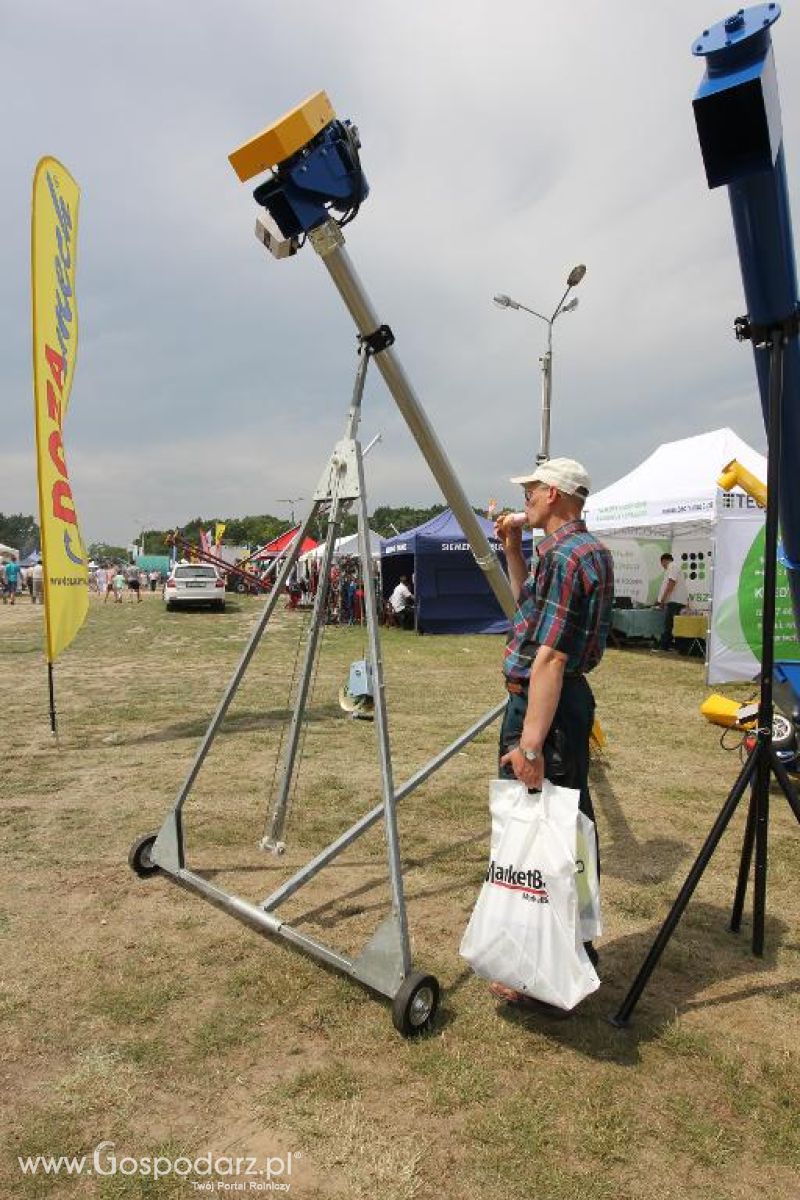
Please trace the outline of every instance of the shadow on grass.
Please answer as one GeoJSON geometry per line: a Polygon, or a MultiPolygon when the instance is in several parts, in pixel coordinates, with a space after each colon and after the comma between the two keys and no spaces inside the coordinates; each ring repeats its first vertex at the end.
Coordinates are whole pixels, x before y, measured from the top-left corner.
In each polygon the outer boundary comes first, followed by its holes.
{"type": "Polygon", "coordinates": [[[242,611],[241,603],[230,598],[230,594],[226,594],[225,603],[225,609],[221,610],[216,607],[216,601],[196,603],[188,602],[174,602],[168,610],[165,605],[163,610],[171,619],[181,613],[189,613],[205,618],[213,616],[218,619],[226,613],[234,613],[242,611]]]}
{"type": "Polygon", "coordinates": [[[41,652],[41,641],[38,639],[36,643],[26,644],[7,643],[3,648],[3,655],[13,656],[41,652]]]}
{"type": "MultiPolygon", "coordinates": [[[[271,710],[244,711],[226,715],[222,724],[217,731],[218,736],[265,730],[288,722],[291,711],[285,707],[271,710]]],[[[119,745],[131,745],[154,744],[183,739],[199,739],[204,735],[210,722],[209,717],[170,725],[161,730],[134,738],[120,740],[119,745]]],[[[311,723],[329,719],[341,713],[339,706],[334,704],[306,709],[305,719],[311,723]]]]}
{"type": "MultiPolygon", "coordinates": [[[[345,863],[333,861],[325,865],[322,871],[342,869],[346,871],[367,870],[370,876],[358,886],[337,894],[315,906],[302,911],[287,919],[297,928],[304,924],[313,924],[322,929],[332,929],[342,920],[364,916],[369,913],[388,913],[391,909],[387,887],[389,883],[389,870],[385,864],[368,858],[359,863],[350,858],[345,863]],[[379,892],[378,899],[360,902],[361,898],[375,892],[379,892]]],[[[479,833],[423,857],[408,859],[403,868],[405,901],[428,900],[470,889],[470,897],[463,910],[468,913],[474,905],[475,893],[481,882],[466,878],[445,883],[438,887],[415,888],[410,886],[405,875],[411,869],[430,864],[457,851],[463,852],[465,847],[481,845],[481,855],[474,860],[480,867],[485,859],[486,833],[479,833]]],[[[268,856],[263,864],[220,866],[209,868],[194,868],[201,877],[211,880],[218,875],[244,875],[282,870],[277,866],[270,866],[268,856]]],[[[303,870],[300,864],[295,870],[303,870]]],[[[302,887],[296,890],[298,896],[302,887]]],[[[463,856],[459,861],[463,865],[463,856]]]]}
{"type": "MultiPolygon", "coordinates": [[[[489,827],[484,831],[449,844],[426,855],[418,855],[403,859],[403,872],[407,899],[426,894],[409,892],[406,877],[411,870],[425,867],[458,854],[458,866],[463,869],[466,864],[474,864],[477,873],[475,878],[463,879],[453,890],[465,887],[479,888],[486,860],[486,849],[489,839],[489,827]],[[472,860],[463,858],[463,850],[470,846],[481,847],[472,860]]],[[[271,855],[265,854],[263,863],[253,864],[219,864],[213,867],[195,868],[204,878],[212,879],[219,874],[244,874],[268,871],[286,871],[279,863],[275,866],[270,866],[271,855]]],[[[387,874],[380,875],[376,873],[374,878],[355,889],[333,898],[324,904],[304,915],[304,919],[310,919],[343,901],[352,899],[386,883],[387,874]]],[[[325,865],[324,870],[345,870],[351,873],[355,868],[379,872],[386,867],[374,858],[359,860],[348,859],[342,862],[338,856],[325,865]]],[[[382,907],[382,904],[365,906],[359,910],[365,912],[382,907]]],[[[298,864],[295,870],[301,870],[305,864],[298,864]]],[[[381,828],[380,821],[370,828],[381,828]]],[[[437,891],[429,894],[441,894],[437,891]]]]}
{"type": "MultiPolygon", "coordinates": [[[[187,847],[187,863],[194,872],[209,881],[219,876],[278,875],[287,879],[304,870],[323,848],[308,849],[289,867],[283,857],[264,850],[255,843],[250,847],[259,860],[254,862],[216,862],[200,865],[195,860],[195,853],[214,853],[220,847],[204,845],[198,849],[192,845],[191,836],[197,831],[190,825],[186,825],[187,847]]],[[[462,869],[466,865],[474,866],[476,875],[463,881],[457,886],[478,889],[485,864],[485,847],[489,837],[488,830],[431,852],[428,856],[417,856],[403,860],[404,877],[411,871],[450,857],[459,856],[457,866],[462,869]],[[462,851],[467,846],[481,847],[471,858],[464,858],[462,851]]],[[[313,879],[322,871],[371,872],[371,878],[356,888],[338,895],[307,915],[312,916],[339,903],[385,885],[388,877],[385,853],[379,853],[375,856],[359,859],[335,857],[309,877],[313,879]]],[[[372,828],[383,828],[379,821],[358,836],[367,836],[372,828]]],[[[378,904],[364,907],[361,911],[382,907],[378,904]]],[[[345,852],[355,843],[351,843],[341,851],[345,852]]],[[[341,836],[343,829],[336,832],[334,837],[341,836]]]]}
{"type": "MultiPolygon", "coordinates": [[[[679,1016],[767,996],[779,1000],[800,994],[800,980],[776,981],[770,978],[789,926],[778,917],[766,916],[765,957],[753,958],[748,927],[739,936],[728,932],[730,909],[700,902],[690,904],[654,971],[626,1029],[614,1028],[609,1019],[617,1013],[654,941],[660,924],[602,943],[600,969],[603,985],[566,1019],[557,1020],[540,1013],[501,1003],[497,1006],[498,1016],[522,1032],[545,1035],[590,1059],[634,1068],[641,1062],[641,1046],[670,1037],[679,1016]],[[717,991],[729,980],[735,986],[709,998],[702,994],[712,987],[717,991]],[[744,986],[735,987],[738,977],[746,977],[744,986]],[[753,982],[753,976],[764,978],[764,983],[753,982]]],[[[388,915],[387,876],[371,861],[361,864],[371,869],[370,878],[351,890],[286,920],[297,930],[310,921],[321,931],[335,927],[340,922],[375,911],[388,915]],[[361,904],[358,899],[380,888],[381,898],[361,904]]],[[[431,1035],[460,1020],[459,992],[475,977],[467,967],[448,983],[431,1035]]],[[[438,886],[405,891],[410,902],[461,892],[473,886],[471,881],[451,882],[438,886]]],[[[459,849],[482,841],[483,834],[459,842],[459,849]]],[[[472,891],[463,909],[467,916],[475,900],[472,891]]],[[[336,977],[338,970],[314,959],[328,973],[336,977]]],[[[199,871],[198,875],[213,876],[217,871],[199,871]]],[[[487,994],[486,1005],[497,1003],[487,994]]],[[[429,857],[438,859],[443,853],[438,851],[429,857]]]]}
{"type": "MultiPolygon", "coordinates": [[[[634,1067],[640,1060],[640,1046],[659,1039],[681,1014],[764,996],[780,997],[800,993],[800,979],[787,982],[766,981],[705,999],[700,993],[738,976],[769,975],[775,967],[776,952],[788,930],[785,921],[767,916],[764,958],[752,956],[747,929],[738,935],[728,932],[729,910],[711,904],[691,903],[663,954],[630,1018],[630,1026],[617,1030],[608,1019],[618,1012],[658,932],[660,925],[628,936],[602,943],[600,969],[603,984],[599,991],[587,998],[568,1019],[559,1019],[501,1003],[497,1013],[510,1024],[542,1034],[545,1030],[554,1040],[592,1059],[634,1067]],[[691,946],[686,946],[688,932],[691,946]]],[[[465,972],[456,982],[455,987],[462,986],[471,973],[465,972]]]]}
{"type": "MultiPolygon", "coordinates": [[[[372,859],[361,863],[350,860],[344,863],[330,862],[323,870],[334,869],[339,865],[350,873],[353,869],[366,868],[370,873],[363,883],[298,914],[292,918],[292,924],[313,923],[323,928],[332,928],[341,920],[372,913],[387,912],[389,906],[388,889],[388,867],[372,859]],[[359,899],[377,891],[379,895],[377,899],[359,903],[359,899]]],[[[460,854],[459,863],[463,869],[465,861],[463,853],[468,846],[481,846],[480,854],[474,859],[482,877],[487,836],[485,831],[459,841],[423,857],[419,856],[406,860],[403,865],[405,899],[407,903],[434,898],[470,889],[467,911],[471,909],[480,882],[468,877],[437,886],[413,889],[406,878],[408,871],[425,866],[452,855],[455,851],[460,854]]]]}
{"type": "MultiPolygon", "coordinates": [[[[334,928],[342,921],[371,913],[383,913],[388,915],[391,907],[388,891],[388,877],[374,878],[355,891],[336,898],[317,907],[303,912],[292,919],[291,923],[298,927],[305,923],[312,923],[315,927],[334,928]],[[377,889],[387,893],[376,902],[364,903],[357,903],[358,896],[377,889]]],[[[432,899],[464,891],[465,887],[471,887],[469,882],[451,882],[440,886],[411,890],[407,886],[404,893],[407,904],[421,900],[432,899]]],[[[466,907],[467,913],[474,905],[474,892],[471,891],[469,902],[466,907]]]]}
{"type": "Polygon", "coordinates": [[[667,838],[652,838],[641,842],[635,835],[615,794],[604,765],[596,759],[592,761],[590,778],[593,800],[603,819],[600,829],[601,843],[601,868],[604,874],[633,883],[660,883],[669,879],[691,849],[689,843],[667,838]]]}

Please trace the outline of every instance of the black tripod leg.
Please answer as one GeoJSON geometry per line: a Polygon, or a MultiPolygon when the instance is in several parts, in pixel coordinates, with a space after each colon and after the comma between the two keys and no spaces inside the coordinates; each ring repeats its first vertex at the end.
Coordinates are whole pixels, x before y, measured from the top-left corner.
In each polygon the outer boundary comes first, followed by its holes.
{"type": "Polygon", "coordinates": [[[754,885],[753,928],[752,948],[755,956],[763,957],[767,878],[769,802],[770,759],[766,744],[759,756],[753,795],[755,802],[755,862],[754,885]]]}
{"type": "Polygon", "coordinates": [[[740,929],[751,863],[755,832],[756,808],[755,796],[751,794],[740,862],[739,872],[729,927],[732,932],[738,933],[740,929]]]}
{"type": "Polygon", "coordinates": [[[762,627],[761,686],[758,719],[758,745],[764,752],[759,754],[754,794],[756,804],[753,930],[752,950],[756,956],[763,955],[767,878],[769,791],[770,774],[775,765],[770,754],[774,711],[773,698],[774,638],[777,577],[777,553],[779,526],[779,494],[782,450],[781,441],[781,413],[785,336],[774,329],[768,341],[769,353],[768,467],[767,476],[767,503],[764,540],[764,581],[762,627]]]}
{"type": "Polygon", "coordinates": [[[610,1019],[612,1024],[618,1027],[625,1027],[657,963],[689,901],[756,768],[758,749],[756,745],[749,755],[673,905],[624,1000],[618,1011],[610,1019]]]}
{"type": "Polygon", "coordinates": [[[793,784],[784,765],[778,757],[776,751],[771,748],[770,753],[771,766],[782,790],[796,818],[800,823],[800,800],[797,789],[793,784]]]}

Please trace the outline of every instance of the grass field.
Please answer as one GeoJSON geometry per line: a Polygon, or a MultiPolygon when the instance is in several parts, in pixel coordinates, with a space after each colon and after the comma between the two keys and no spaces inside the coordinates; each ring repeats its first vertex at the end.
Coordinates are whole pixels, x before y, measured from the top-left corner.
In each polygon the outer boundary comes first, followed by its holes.
{"type": "MultiPolygon", "coordinates": [[[[602,986],[568,1021],[553,1023],[499,1006],[458,957],[458,945],[483,874],[488,846],[487,791],[495,760],[493,726],[400,806],[400,825],[415,964],[438,975],[445,993],[435,1031],[413,1043],[395,1034],[387,1004],[158,877],[142,881],[126,865],[133,837],[161,825],[261,606],[242,599],[222,614],[165,611],[157,596],[141,605],[92,604],[86,627],[55,667],[60,740],[50,736],[39,610],[24,603],[0,609],[3,717],[0,1047],[4,1139],[0,1159],[2,1196],[115,1198],[204,1194],[191,1180],[112,1174],[108,1147],[99,1174],[23,1176],[17,1156],[88,1154],[107,1139],[121,1155],[292,1156],[291,1197],[377,1200],[498,1195],[507,1200],[660,1200],[798,1196],[800,835],[786,803],[776,794],[772,804],[767,950],[761,961],[748,953],[749,916],[739,938],[726,931],[745,815],[738,812],[625,1033],[608,1025],[724,799],[739,765],[696,711],[705,693],[700,662],[611,649],[592,679],[609,745],[592,769],[602,848],[606,937],[600,945],[602,986]]],[[[365,652],[361,630],[328,629],[324,637],[284,859],[259,851],[303,616],[280,612],[255,658],[186,808],[190,862],[236,893],[256,901],[376,801],[379,789],[372,725],[345,719],[335,700],[350,662],[365,652]]],[[[500,700],[498,638],[421,638],[388,630],[383,643],[397,784],[500,700]]],[[[285,916],[345,952],[359,949],[387,910],[386,861],[378,828],[285,905],[285,916]]]]}

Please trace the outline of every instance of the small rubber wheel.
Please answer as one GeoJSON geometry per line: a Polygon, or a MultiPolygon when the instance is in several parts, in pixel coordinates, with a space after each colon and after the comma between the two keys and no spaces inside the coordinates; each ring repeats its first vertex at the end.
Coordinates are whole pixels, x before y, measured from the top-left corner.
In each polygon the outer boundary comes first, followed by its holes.
{"type": "Polygon", "coordinates": [[[149,876],[159,871],[158,865],[151,859],[150,854],[157,838],[157,833],[149,833],[136,839],[131,846],[128,857],[128,864],[135,873],[141,877],[149,876]]]}
{"type": "Polygon", "coordinates": [[[793,749],[796,743],[796,736],[794,724],[780,713],[774,713],[772,728],[772,747],[777,751],[783,751],[793,749]]]}
{"type": "Polygon", "coordinates": [[[403,1037],[412,1037],[429,1030],[438,1008],[440,992],[439,984],[434,976],[418,972],[412,972],[403,982],[393,1000],[392,1011],[393,1025],[403,1037]]]}

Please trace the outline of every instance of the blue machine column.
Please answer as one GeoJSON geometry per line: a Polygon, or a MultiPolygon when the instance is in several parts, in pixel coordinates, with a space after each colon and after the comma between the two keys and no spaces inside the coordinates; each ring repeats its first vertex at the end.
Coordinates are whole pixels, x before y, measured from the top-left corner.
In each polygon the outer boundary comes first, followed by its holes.
{"type": "MultiPolygon", "coordinates": [[[[693,44],[693,54],[706,59],[706,74],[692,102],[709,188],[727,185],[749,320],[752,325],[772,327],[793,318],[798,308],[798,286],[786,173],[778,86],[770,29],[782,11],[776,2],[738,10],[717,25],[703,31],[693,44]]],[[[784,380],[781,429],[780,518],[796,628],[800,635],[800,492],[795,479],[800,462],[800,348],[797,337],[789,335],[784,356],[784,380]]],[[[769,416],[769,347],[753,348],[765,427],[769,416]]]]}

